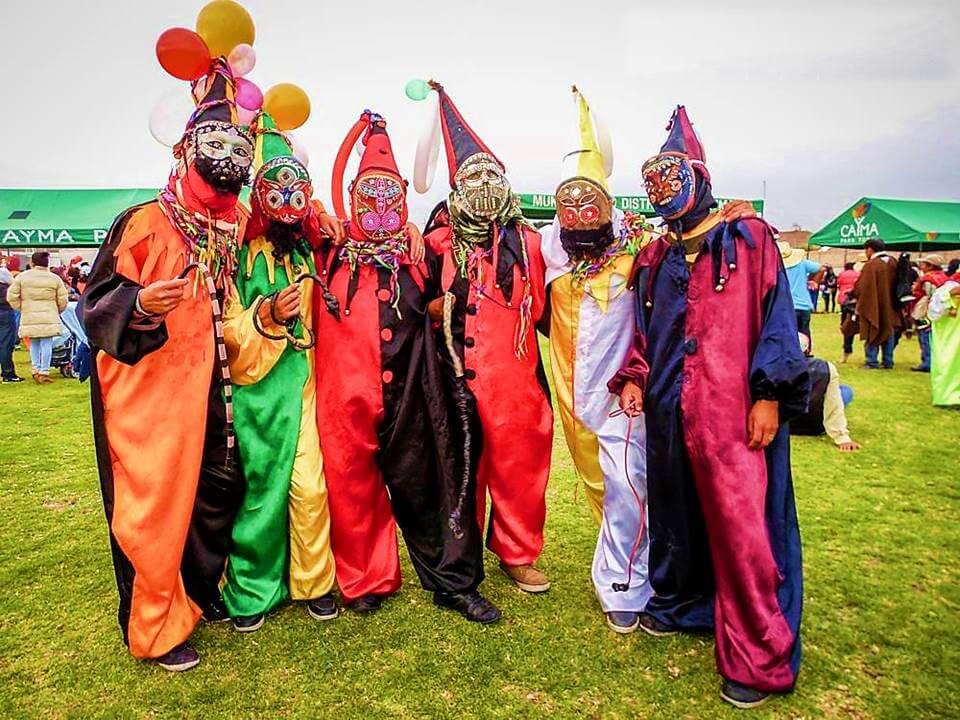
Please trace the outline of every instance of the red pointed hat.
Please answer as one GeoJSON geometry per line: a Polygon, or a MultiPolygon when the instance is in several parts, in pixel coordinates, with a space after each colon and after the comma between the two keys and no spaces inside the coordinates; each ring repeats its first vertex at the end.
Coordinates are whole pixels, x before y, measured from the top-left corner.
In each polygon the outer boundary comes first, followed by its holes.
{"type": "Polygon", "coordinates": [[[430,81],[429,86],[438,93],[440,121],[448,165],[450,186],[454,187],[454,179],[457,171],[468,158],[478,153],[485,153],[493,157],[505,172],[505,166],[479,137],[473,129],[469,126],[444,89],[438,82],[430,81]]]}
{"type": "Polygon", "coordinates": [[[358,170],[358,175],[373,169],[390,172],[399,178],[400,174],[396,162],[389,137],[386,130],[386,122],[383,117],[375,113],[369,113],[368,127],[363,141],[365,146],[358,170]]]}
{"type": "Polygon", "coordinates": [[[406,198],[406,182],[399,173],[386,128],[386,120],[381,116],[366,109],[345,138],[335,159],[332,183],[332,193],[335,212],[343,219],[351,218],[347,228],[348,236],[355,240],[380,242],[402,236],[408,217],[406,198]],[[344,205],[343,177],[350,152],[362,135],[364,148],[357,174],[350,187],[351,203],[349,215],[344,205]]]}
{"type": "Polygon", "coordinates": [[[358,141],[363,143],[364,149],[356,177],[370,170],[384,171],[396,176],[398,180],[403,181],[397,166],[386,127],[386,121],[382,116],[369,110],[365,110],[348,132],[341,145],[335,160],[333,169],[331,194],[336,214],[344,220],[349,216],[344,205],[343,179],[346,167],[351,152],[358,141]]]}
{"type": "Polygon", "coordinates": [[[662,153],[670,152],[681,153],[687,156],[693,166],[706,180],[710,182],[710,175],[705,163],[705,152],[699,139],[687,114],[684,106],[678,105],[674,111],[667,126],[668,136],[660,151],[662,153]]]}

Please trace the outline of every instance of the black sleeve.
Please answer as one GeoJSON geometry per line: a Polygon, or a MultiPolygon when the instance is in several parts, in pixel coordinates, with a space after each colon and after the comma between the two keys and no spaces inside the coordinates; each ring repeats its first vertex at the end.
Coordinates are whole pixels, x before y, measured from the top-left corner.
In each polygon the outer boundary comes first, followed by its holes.
{"type": "Polygon", "coordinates": [[[116,219],[99,251],[90,273],[87,286],[78,306],[78,315],[86,331],[92,348],[101,350],[125,364],[132,365],[149,353],[161,348],[167,340],[167,332],[164,324],[139,324],[135,308],[137,296],[142,286],[117,272],[114,254],[120,242],[127,223],[137,208],[130,208],[116,219]]]}
{"type": "Polygon", "coordinates": [[[551,292],[551,285],[546,285],[544,292],[544,307],[540,317],[536,324],[536,330],[545,337],[549,339],[550,333],[552,309],[551,292]]]}

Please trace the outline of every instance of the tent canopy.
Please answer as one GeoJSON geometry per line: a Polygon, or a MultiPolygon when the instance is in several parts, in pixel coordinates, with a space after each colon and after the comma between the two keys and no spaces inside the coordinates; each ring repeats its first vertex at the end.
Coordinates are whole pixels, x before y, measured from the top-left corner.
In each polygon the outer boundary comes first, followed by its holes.
{"type": "Polygon", "coordinates": [[[100,245],[115,217],[126,208],[156,198],[157,188],[145,189],[0,189],[0,247],[8,248],[21,247],[96,247],[100,245]]]}
{"type": "MultiPolygon", "coordinates": [[[[521,211],[525,218],[532,220],[552,220],[556,212],[555,197],[554,193],[524,194],[519,194],[521,211]]],[[[637,213],[650,217],[656,215],[646,196],[617,196],[614,198],[616,207],[625,212],[637,213]]],[[[759,214],[763,215],[764,201],[759,199],[750,201],[759,214]]],[[[728,198],[717,198],[718,203],[721,207],[732,200],[728,198]]]]}
{"type": "Polygon", "coordinates": [[[929,201],[864,197],[809,238],[809,246],[846,247],[861,247],[869,238],[881,238],[886,245],[900,250],[943,249],[960,249],[960,201],[929,201]]]}

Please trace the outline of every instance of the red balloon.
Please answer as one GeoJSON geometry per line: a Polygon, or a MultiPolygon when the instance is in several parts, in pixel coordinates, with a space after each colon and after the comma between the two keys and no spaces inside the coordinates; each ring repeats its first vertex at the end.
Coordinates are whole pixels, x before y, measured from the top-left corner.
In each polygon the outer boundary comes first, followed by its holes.
{"type": "Polygon", "coordinates": [[[206,43],[196,32],[185,28],[172,28],[163,32],[158,39],[156,46],[156,55],[161,65],[170,75],[183,80],[192,81],[206,74],[209,68],[211,58],[206,43]]]}

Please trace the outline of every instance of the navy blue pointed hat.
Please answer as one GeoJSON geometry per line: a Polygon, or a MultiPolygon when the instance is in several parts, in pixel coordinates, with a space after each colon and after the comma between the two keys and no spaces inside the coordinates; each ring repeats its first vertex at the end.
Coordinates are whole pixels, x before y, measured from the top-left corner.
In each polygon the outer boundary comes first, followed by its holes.
{"type": "Polygon", "coordinates": [[[438,82],[430,81],[430,87],[438,93],[439,101],[440,121],[448,165],[450,186],[454,187],[456,173],[466,160],[479,153],[485,153],[491,156],[505,172],[505,165],[494,154],[467,123],[442,86],[438,82]]]}
{"type": "Polygon", "coordinates": [[[684,106],[678,105],[674,111],[667,126],[668,136],[660,151],[662,153],[670,152],[683,154],[688,158],[692,166],[709,182],[710,175],[705,163],[705,151],[689,119],[684,106]]]}

